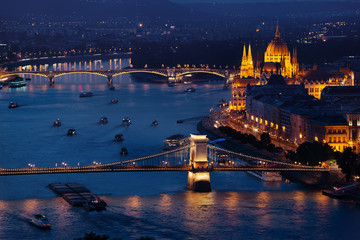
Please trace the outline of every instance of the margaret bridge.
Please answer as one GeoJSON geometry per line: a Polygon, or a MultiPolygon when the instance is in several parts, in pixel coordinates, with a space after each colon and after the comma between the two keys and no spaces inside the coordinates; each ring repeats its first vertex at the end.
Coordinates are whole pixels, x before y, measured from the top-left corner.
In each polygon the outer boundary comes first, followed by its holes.
{"type": "Polygon", "coordinates": [[[206,135],[195,135],[191,134],[189,138],[189,144],[172,150],[138,158],[107,163],[73,167],[69,166],[53,167],[4,168],[0,168],[0,176],[19,175],[51,174],[70,173],[84,173],[107,172],[138,172],[161,171],[188,171],[187,187],[192,190],[196,191],[205,192],[211,191],[210,177],[210,173],[214,171],[251,171],[300,172],[329,172],[328,168],[313,166],[306,166],[256,157],[228,150],[209,144],[206,135]]]}
{"type": "Polygon", "coordinates": [[[199,68],[170,68],[150,69],[146,68],[142,69],[126,68],[128,69],[106,70],[84,70],[44,71],[33,71],[29,70],[0,72],[0,78],[4,79],[9,76],[20,75],[34,75],[46,77],[49,79],[49,84],[55,84],[55,78],[60,76],[72,74],[90,74],[102,76],[106,78],[109,85],[113,84],[113,77],[120,75],[126,74],[137,73],[148,73],[162,76],[168,79],[168,83],[175,82],[179,82],[182,76],[185,76],[189,74],[202,73],[215,75],[224,78],[226,84],[227,83],[231,82],[233,78],[238,72],[234,70],[228,69],[221,69],[199,68]]]}

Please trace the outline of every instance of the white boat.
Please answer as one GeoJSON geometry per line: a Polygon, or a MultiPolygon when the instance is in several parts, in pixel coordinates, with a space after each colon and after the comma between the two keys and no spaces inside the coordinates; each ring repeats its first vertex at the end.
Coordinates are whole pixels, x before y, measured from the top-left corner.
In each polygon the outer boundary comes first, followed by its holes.
{"type": "Polygon", "coordinates": [[[187,144],[189,143],[189,139],[183,135],[179,134],[175,134],[167,138],[164,142],[163,150],[171,150],[171,149],[186,145],[187,144]]]}
{"type": "Polygon", "coordinates": [[[37,214],[39,215],[35,215],[29,219],[29,223],[37,227],[44,229],[50,229],[51,227],[50,223],[49,223],[47,218],[43,215],[41,215],[37,214]]]}
{"type": "Polygon", "coordinates": [[[282,177],[279,172],[275,172],[261,171],[248,171],[246,172],[266,182],[280,182],[282,181],[282,177]]]}

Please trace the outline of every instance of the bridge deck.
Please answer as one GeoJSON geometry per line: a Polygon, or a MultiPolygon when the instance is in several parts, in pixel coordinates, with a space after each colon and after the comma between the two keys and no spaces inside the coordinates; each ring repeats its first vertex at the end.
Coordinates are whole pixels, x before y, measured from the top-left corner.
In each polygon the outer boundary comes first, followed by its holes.
{"type": "Polygon", "coordinates": [[[190,166],[141,166],[143,167],[135,166],[128,166],[106,167],[97,166],[95,167],[73,167],[41,168],[32,168],[10,169],[0,169],[0,176],[15,175],[24,175],[47,174],[76,173],[117,172],[142,172],[165,171],[197,171],[195,172],[207,171],[211,172],[212,171],[273,171],[280,172],[297,171],[326,172],[330,169],[322,168],[302,168],[280,167],[265,167],[243,166],[216,166],[203,169],[194,169],[190,166]]]}

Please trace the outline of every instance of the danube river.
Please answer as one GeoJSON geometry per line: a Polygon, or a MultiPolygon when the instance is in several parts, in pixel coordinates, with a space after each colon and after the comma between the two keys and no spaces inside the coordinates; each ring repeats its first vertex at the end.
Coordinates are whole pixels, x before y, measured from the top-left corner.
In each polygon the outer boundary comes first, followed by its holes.
{"type": "MultiPolygon", "coordinates": [[[[322,195],[321,191],[287,181],[275,184],[266,184],[243,172],[211,172],[212,193],[196,193],[186,190],[187,172],[126,173],[65,174],[57,175],[9,176],[0,177],[0,239],[71,239],[83,236],[85,232],[93,231],[99,234],[107,234],[113,238],[132,239],[148,236],[160,239],[351,239],[358,235],[360,208],[353,203],[331,199],[322,195]],[[72,207],[49,189],[47,185],[54,182],[81,183],[106,201],[109,205],[107,211],[90,213],[81,208],[72,207]],[[42,231],[30,225],[26,220],[34,214],[45,214],[53,227],[48,231],[42,231]]],[[[41,167],[60,166],[63,162],[70,166],[83,166],[98,162],[104,163],[156,153],[162,151],[163,140],[170,135],[180,133],[186,135],[197,133],[195,120],[178,124],[176,120],[208,115],[211,108],[216,109],[216,103],[223,98],[230,101],[231,94],[229,90],[222,90],[222,82],[209,82],[171,87],[166,84],[135,81],[128,75],[114,77],[115,90],[109,90],[105,78],[96,75],[74,74],[55,78],[56,85],[50,88],[46,78],[33,76],[27,87],[15,89],[3,88],[0,92],[0,167],[8,168],[27,167],[29,163],[41,167]],[[121,126],[122,117],[131,117],[132,125],[128,127],[121,126]],[[94,95],[90,98],[79,98],[80,91],[92,91],[94,95]],[[122,143],[113,142],[114,136],[120,133],[126,138],[122,143]],[[69,128],[76,129],[78,135],[71,137],[65,136],[69,128]],[[17,101],[21,107],[14,109],[7,108],[10,101],[17,101]],[[63,122],[61,127],[53,129],[52,124],[58,117],[63,122]],[[109,124],[99,126],[98,121],[104,116],[108,118],[109,124]],[[122,147],[127,147],[129,155],[123,158],[119,152],[122,147]],[[183,92],[188,87],[196,87],[196,92],[190,93],[183,92]],[[119,98],[118,104],[109,104],[112,98],[119,98]],[[159,122],[159,126],[150,126],[155,118],[159,122]]],[[[98,64],[105,69],[110,67],[110,63],[104,61],[98,64]]],[[[123,60],[120,65],[127,66],[129,60],[123,60]]],[[[81,68],[90,68],[84,63],[81,68]]]]}

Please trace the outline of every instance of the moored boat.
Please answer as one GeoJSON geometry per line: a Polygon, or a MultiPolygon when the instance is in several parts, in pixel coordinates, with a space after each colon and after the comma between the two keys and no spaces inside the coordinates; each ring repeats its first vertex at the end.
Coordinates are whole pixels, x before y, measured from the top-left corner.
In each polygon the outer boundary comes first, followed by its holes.
{"type": "Polygon", "coordinates": [[[36,215],[35,215],[29,219],[29,223],[37,227],[44,229],[50,229],[51,227],[51,226],[47,218],[43,215],[38,214],[36,215]]]}
{"type": "Polygon", "coordinates": [[[157,126],[158,125],[158,121],[156,120],[155,119],[152,123],[153,126],[157,126]]]}

